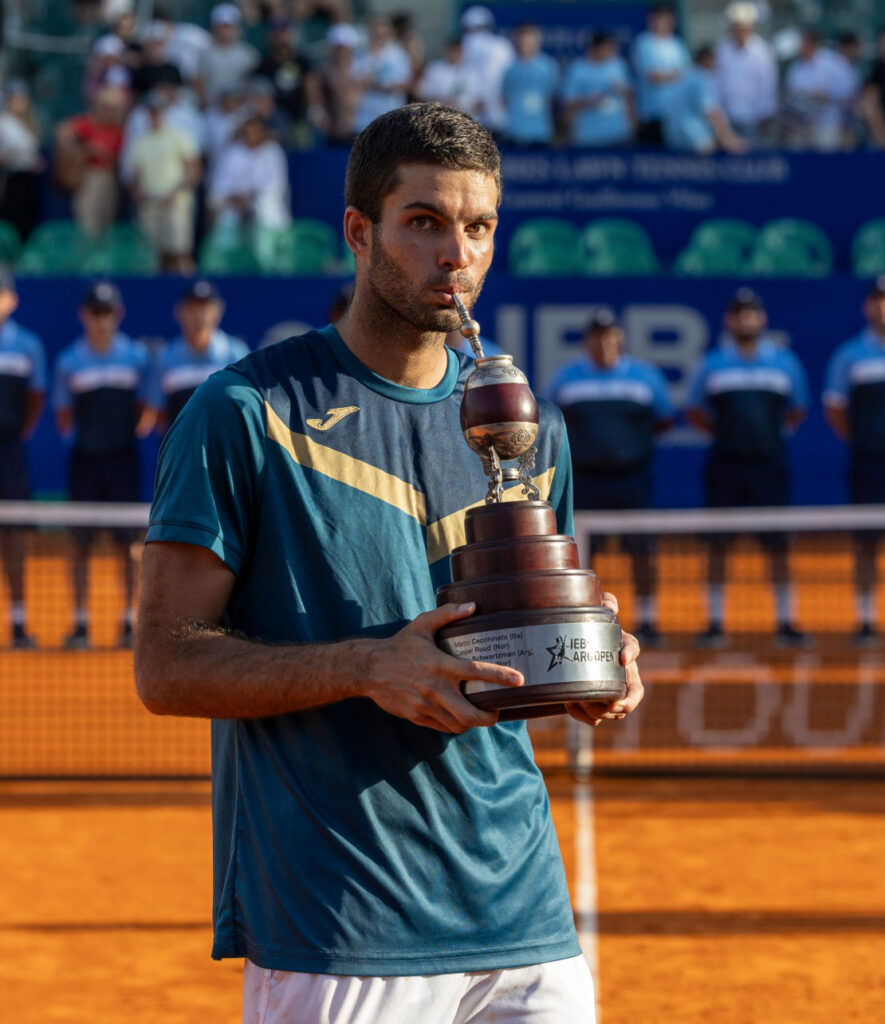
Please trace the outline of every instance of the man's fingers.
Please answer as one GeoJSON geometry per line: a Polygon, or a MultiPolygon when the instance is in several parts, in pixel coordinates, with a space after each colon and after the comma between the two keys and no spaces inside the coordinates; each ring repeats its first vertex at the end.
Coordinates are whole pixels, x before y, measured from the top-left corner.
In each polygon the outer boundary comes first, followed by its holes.
{"type": "Polygon", "coordinates": [[[470,602],[461,604],[448,603],[417,616],[409,625],[405,627],[404,632],[409,630],[426,633],[432,638],[439,629],[451,623],[467,617],[475,611],[475,603],[470,602]]]}
{"type": "Polygon", "coordinates": [[[626,666],[635,662],[640,653],[640,644],[635,636],[622,630],[622,635],[620,655],[620,661],[622,665],[626,666]]]}
{"type": "Polygon", "coordinates": [[[449,665],[452,675],[463,681],[477,681],[493,683],[514,687],[522,686],[524,679],[523,675],[516,670],[500,665],[484,662],[453,658],[454,664],[449,665]]]}
{"type": "Polygon", "coordinates": [[[619,612],[619,606],[617,598],[613,593],[605,592],[602,596],[602,603],[616,614],[619,612]]]}

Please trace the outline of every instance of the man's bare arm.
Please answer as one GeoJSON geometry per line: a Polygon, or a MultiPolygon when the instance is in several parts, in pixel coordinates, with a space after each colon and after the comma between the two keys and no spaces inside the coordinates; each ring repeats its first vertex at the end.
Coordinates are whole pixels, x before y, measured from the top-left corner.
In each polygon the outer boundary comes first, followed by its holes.
{"type": "Polygon", "coordinates": [[[824,403],[824,416],[826,421],[836,436],[841,440],[846,441],[850,440],[850,428],[847,410],[845,407],[824,403]]]}
{"type": "Polygon", "coordinates": [[[389,639],[356,638],[328,645],[273,646],[226,633],[219,625],[235,581],[234,573],[207,549],[188,544],[152,543],[146,546],[143,564],[141,598],[135,646],[136,685],[144,705],[154,713],[217,718],[256,718],[315,708],[352,697],[368,697],[386,712],[439,731],[459,733],[470,727],[495,724],[497,715],[474,708],[461,693],[460,680],[467,678],[520,686],[521,674],[501,666],[452,658],[437,648],[432,637],[443,624],[468,616],[474,607],[449,605],[421,615],[389,639]]]}

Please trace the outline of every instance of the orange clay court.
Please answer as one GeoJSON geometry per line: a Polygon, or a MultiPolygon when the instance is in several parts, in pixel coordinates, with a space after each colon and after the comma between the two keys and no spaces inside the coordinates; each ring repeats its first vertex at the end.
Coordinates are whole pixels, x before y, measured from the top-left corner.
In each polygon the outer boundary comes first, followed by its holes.
{"type": "MultiPolygon", "coordinates": [[[[743,539],[731,559],[726,622],[740,632],[727,650],[697,658],[686,639],[703,617],[703,549],[662,550],[662,596],[662,628],[672,635],[668,649],[642,655],[650,696],[631,722],[594,730],[566,736],[560,720],[534,724],[539,762],[544,766],[585,953],[596,964],[603,1024],[811,1024],[885,1021],[885,789],[881,781],[885,728],[882,651],[852,654],[845,641],[851,627],[850,546],[794,551],[801,626],[820,635],[816,647],[794,655],[771,650],[765,634],[773,614],[759,554],[743,539]],[[588,783],[568,770],[568,763],[614,771],[588,783]],[[765,774],[717,777],[715,772],[742,766],[765,774]],[[660,777],[661,768],[684,772],[682,777],[660,777]]],[[[240,964],[210,961],[211,851],[208,797],[208,729],[205,723],[153,718],[141,709],[133,690],[130,653],[107,648],[71,655],[56,648],[70,624],[63,535],[32,537],[28,563],[31,624],[43,650],[0,653],[0,1017],[19,1024],[65,1021],[99,1024],[239,1021],[240,964]]],[[[110,547],[100,546],[93,560],[92,612],[96,645],[111,645],[116,634],[119,595],[110,547]]],[[[622,620],[631,622],[629,576],[623,556],[607,551],[594,561],[605,586],[622,595],[622,620]]]]}

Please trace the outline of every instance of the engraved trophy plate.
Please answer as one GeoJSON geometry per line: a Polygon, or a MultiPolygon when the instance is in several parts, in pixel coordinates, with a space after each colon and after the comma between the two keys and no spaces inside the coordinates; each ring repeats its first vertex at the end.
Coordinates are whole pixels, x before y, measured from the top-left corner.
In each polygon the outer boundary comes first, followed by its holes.
{"type": "Polygon", "coordinates": [[[481,458],[490,482],[485,504],[467,510],[465,521],[467,544],[452,552],[452,583],[438,588],[437,603],[473,601],[477,609],[472,617],[449,624],[436,632],[437,645],[457,658],[502,664],[522,672],[525,685],[515,688],[466,679],[462,685],[465,695],[478,707],[497,711],[501,720],[564,713],[566,701],[598,701],[609,703],[625,695],[626,673],[620,662],[621,632],[615,614],[601,603],[601,590],[595,572],[580,569],[576,541],[558,534],[555,513],[549,502],[543,501],[531,478],[539,416],[536,402],[525,377],[508,356],[484,357],[478,337],[479,327],[455,295],[463,329],[477,357],[475,369],[466,382],[461,408],[461,425],[467,443],[481,458]],[[503,481],[518,478],[525,500],[503,502],[503,481]],[[519,459],[519,470],[502,470],[501,461],[519,459]]]}

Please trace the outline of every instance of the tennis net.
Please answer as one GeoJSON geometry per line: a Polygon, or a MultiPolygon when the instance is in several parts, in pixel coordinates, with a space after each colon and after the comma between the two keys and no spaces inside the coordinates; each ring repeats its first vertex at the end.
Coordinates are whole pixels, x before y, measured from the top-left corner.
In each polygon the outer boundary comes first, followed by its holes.
{"type": "MultiPolygon", "coordinates": [[[[584,561],[596,570],[605,589],[618,594],[624,628],[636,630],[645,617],[658,629],[643,634],[642,673],[648,696],[637,712],[624,721],[595,730],[571,727],[564,719],[537,720],[530,726],[542,767],[616,772],[839,773],[885,774],[885,645],[880,643],[876,598],[882,566],[877,536],[885,530],[885,506],[859,506],[850,508],[578,513],[575,526],[584,561]],[[707,637],[710,608],[721,608],[721,634],[707,637]],[[723,584],[709,586],[717,557],[722,564],[723,584]],[[787,617],[796,634],[778,633],[779,612],[787,617]],[[871,629],[857,633],[864,615],[871,629]],[[773,565],[782,575],[772,582],[773,565]]],[[[209,769],[208,727],[204,721],[151,716],[142,706],[134,689],[131,651],[126,638],[127,572],[136,584],[148,507],[51,503],[0,503],[0,557],[4,570],[0,594],[0,778],[182,778],[207,776],[209,769]],[[18,549],[23,560],[25,631],[34,647],[14,643],[8,571],[18,549]],[[88,540],[87,643],[69,643],[77,625],[74,597],[75,557],[88,540]]]]}

